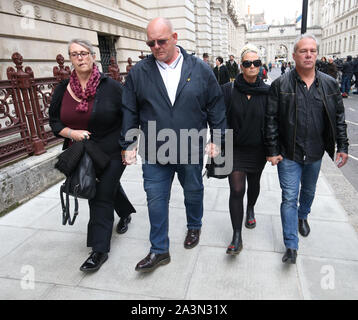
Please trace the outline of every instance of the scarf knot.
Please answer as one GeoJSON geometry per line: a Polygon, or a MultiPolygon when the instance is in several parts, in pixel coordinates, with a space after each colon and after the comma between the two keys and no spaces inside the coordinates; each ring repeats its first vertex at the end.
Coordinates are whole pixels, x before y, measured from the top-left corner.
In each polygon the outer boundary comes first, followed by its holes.
{"type": "Polygon", "coordinates": [[[256,81],[253,83],[248,83],[244,78],[242,73],[236,77],[234,85],[239,91],[245,94],[254,95],[268,95],[269,89],[271,87],[264,83],[261,77],[257,76],[256,81]]]}

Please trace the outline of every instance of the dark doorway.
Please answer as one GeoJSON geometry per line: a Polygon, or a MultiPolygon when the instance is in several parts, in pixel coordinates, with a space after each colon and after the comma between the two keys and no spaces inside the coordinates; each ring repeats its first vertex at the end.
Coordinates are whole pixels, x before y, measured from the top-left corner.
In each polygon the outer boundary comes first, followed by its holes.
{"type": "Polygon", "coordinates": [[[110,64],[110,57],[114,57],[117,62],[115,46],[115,38],[112,36],[98,35],[99,48],[100,52],[102,68],[104,73],[108,73],[108,67],[110,64]]]}

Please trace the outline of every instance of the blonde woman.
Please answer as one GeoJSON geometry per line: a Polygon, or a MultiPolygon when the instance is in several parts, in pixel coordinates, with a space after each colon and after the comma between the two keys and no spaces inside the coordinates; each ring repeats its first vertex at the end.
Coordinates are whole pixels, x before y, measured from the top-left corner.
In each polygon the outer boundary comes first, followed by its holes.
{"type": "Polygon", "coordinates": [[[233,237],[232,241],[227,249],[227,254],[234,255],[239,253],[242,248],[242,238],[241,234],[244,212],[243,203],[246,181],[248,182],[247,195],[247,205],[245,227],[253,229],[256,225],[254,207],[260,191],[260,177],[266,162],[264,148],[263,135],[264,117],[269,88],[258,75],[262,64],[259,55],[259,50],[255,47],[251,45],[246,45],[241,52],[241,63],[240,65],[242,73],[237,76],[234,82],[234,88],[230,83],[223,86],[225,101],[228,110],[227,119],[229,128],[233,129],[234,135],[234,159],[233,172],[229,175],[230,193],[229,205],[230,211],[230,215],[233,228],[233,237]]]}

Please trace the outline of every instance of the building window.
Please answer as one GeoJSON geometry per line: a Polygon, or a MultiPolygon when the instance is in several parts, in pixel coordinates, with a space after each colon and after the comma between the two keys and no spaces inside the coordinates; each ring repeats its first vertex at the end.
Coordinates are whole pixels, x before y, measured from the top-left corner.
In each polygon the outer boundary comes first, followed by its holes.
{"type": "Polygon", "coordinates": [[[116,55],[115,42],[115,38],[112,36],[98,35],[99,48],[100,52],[102,68],[104,73],[108,73],[108,67],[110,64],[110,57],[114,57],[117,62],[116,55]]]}

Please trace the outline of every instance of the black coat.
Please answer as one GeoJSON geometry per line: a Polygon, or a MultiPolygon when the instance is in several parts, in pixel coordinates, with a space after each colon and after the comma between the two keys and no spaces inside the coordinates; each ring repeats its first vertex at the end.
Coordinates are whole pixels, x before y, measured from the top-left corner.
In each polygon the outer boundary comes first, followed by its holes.
{"type": "MultiPolygon", "coordinates": [[[[90,118],[89,124],[87,129],[91,134],[91,140],[97,143],[99,147],[113,159],[120,159],[121,148],[119,144],[119,140],[122,118],[122,105],[121,101],[122,97],[122,85],[118,82],[110,78],[103,74],[101,74],[100,82],[97,88],[97,92],[95,96],[95,100],[90,118]]],[[[67,126],[60,119],[62,99],[66,90],[69,80],[64,80],[57,85],[53,94],[49,111],[50,121],[50,125],[52,130],[56,136],[59,136],[59,132],[67,126]]],[[[63,148],[67,149],[70,140],[66,138],[64,142],[63,148]]]]}
{"type": "Polygon", "coordinates": [[[230,61],[230,60],[226,62],[226,66],[228,70],[229,76],[231,78],[236,78],[236,77],[239,72],[238,64],[234,61],[232,65],[230,61]]]}
{"type": "MultiPolygon", "coordinates": [[[[293,160],[295,151],[296,139],[297,117],[297,97],[296,92],[297,86],[296,71],[294,70],[278,78],[271,84],[265,118],[265,124],[264,137],[267,156],[276,156],[281,154],[289,159],[293,160]]],[[[324,145],[325,149],[331,158],[334,159],[335,147],[337,143],[337,152],[341,152],[348,153],[348,149],[347,126],[345,122],[345,116],[344,107],[341,94],[337,83],[333,78],[319,71],[316,71],[319,85],[318,89],[324,104],[326,131],[324,135],[324,145]]]]}
{"type": "MultiPolygon", "coordinates": [[[[149,153],[155,156],[158,150],[165,142],[156,138],[162,129],[168,129],[176,134],[178,140],[171,144],[172,148],[180,147],[181,131],[196,129],[200,132],[207,129],[208,123],[211,129],[226,129],[225,106],[222,90],[218,84],[212,71],[206,63],[194,56],[187,54],[185,50],[180,48],[184,58],[181,72],[181,76],[178,86],[174,105],[172,105],[153,55],[137,63],[131,70],[126,79],[123,95],[123,128],[121,138],[121,144],[124,149],[128,148],[135,139],[125,139],[126,135],[130,129],[140,128],[144,135],[140,139],[141,143],[145,145],[145,150],[139,149],[143,157],[148,160],[149,153]],[[149,126],[155,121],[154,131],[149,126]]],[[[190,146],[187,148],[189,160],[192,155],[190,146]]],[[[199,146],[199,156],[202,157],[202,142],[199,146]]],[[[176,162],[180,160],[180,149],[178,149],[176,162]]],[[[183,135],[184,143],[189,140],[183,135]]]]}
{"type": "MultiPolygon", "coordinates": [[[[122,85],[118,82],[110,78],[103,74],[101,74],[100,82],[98,86],[92,111],[90,118],[88,129],[91,134],[90,142],[95,142],[98,147],[112,159],[121,159],[121,148],[119,144],[119,140],[122,118],[122,85]]],[[[57,85],[53,94],[49,111],[50,121],[51,128],[55,135],[59,137],[59,133],[65,126],[60,119],[62,100],[68,84],[70,80],[64,80],[57,85]]],[[[119,215],[125,217],[129,214],[135,212],[135,209],[127,198],[118,180],[118,182],[114,187],[114,208],[119,215]]],[[[66,138],[63,145],[63,149],[67,149],[70,140],[66,138]]]]}
{"type": "Polygon", "coordinates": [[[213,71],[217,80],[220,85],[222,85],[228,82],[230,82],[230,78],[228,70],[226,66],[225,65],[221,65],[219,69],[217,65],[213,70],[213,71]]]}

